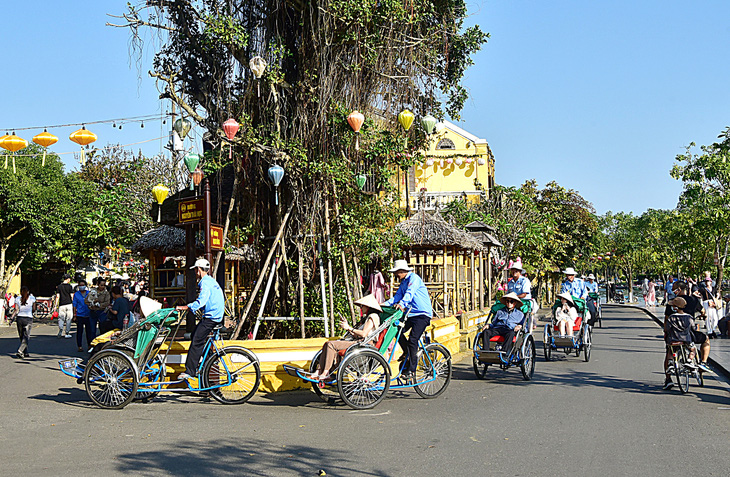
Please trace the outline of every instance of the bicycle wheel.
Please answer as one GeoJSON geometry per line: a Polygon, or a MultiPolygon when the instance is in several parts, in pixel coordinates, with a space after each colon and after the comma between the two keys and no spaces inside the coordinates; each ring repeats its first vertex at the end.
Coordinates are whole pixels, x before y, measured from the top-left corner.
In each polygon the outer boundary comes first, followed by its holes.
{"type": "Polygon", "coordinates": [[[416,381],[415,390],[421,397],[429,399],[434,398],[443,393],[450,383],[452,372],[451,356],[448,350],[438,343],[431,343],[425,347],[425,352],[421,353],[416,371],[416,381]]]}
{"type": "Polygon", "coordinates": [[[36,309],[33,313],[33,317],[36,318],[45,318],[49,316],[51,312],[50,313],[50,309],[46,303],[38,302],[36,302],[36,309]]]}
{"type": "Polygon", "coordinates": [[[158,355],[148,362],[140,372],[138,388],[135,398],[135,400],[146,402],[154,398],[159,394],[159,390],[156,386],[154,387],[141,386],[142,383],[150,383],[154,382],[159,383],[165,380],[166,372],[166,367],[162,362],[158,355]]]}
{"type": "Polygon", "coordinates": [[[674,363],[674,374],[679,388],[681,393],[684,394],[688,392],[689,388],[690,374],[687,370],[684,364],[684,360],[678,356],[674,363]]]}
{"type": "Polygon", "coordinates": [[[587,363],[590,359],[592,343],[592,337],[589,329],[589,325],[586,324],[584,327],[583,336],[583,345],[584,359],[587,363]]]}
{"type": "Polygon", "coordinates": [[[602,309],[599,305],[598,310],[598,327],[601,328],[602,328],[602,309]]]}
{"type": "MultiPolygon", "coordinates": [[[[339,397],[339,393],[330,387],[326,386],[320,387],[318,383],[311,383],[313,392],[317,395],[320,399],[329,404],[334,404],[339,397]]],[[[309,372],[312,373],[317,369],[322,350],[319,350],[312,360],[310,364],[309,372]]],[[[335,373],[334,369],[331,373],[335,373]]]]}
{"type": "Polygon", "coordinates": [[[524,348],[524,353],[521,359],[520,366],[523,377],[523,379],[527,381],[531,380],[534,373],[535,362],[534,358],[536,353],[536,348],[533,336],[528,336],[527,341],[524,348]]]}
{"type": "Polygon", "coordinates": [[[383,357],[375,350],[364,349],[347,354],[339,367],[337,385],[340,396],[346,404],[354,409],[364,410],[373,408],[384,399],[390,384],[390,367],[383,357]]]}
{"type": "MultiPolygon", "coordinates": [[[[475,374],[478,379],[485,379],[489,365],[480,361],[479,360],[474,351],[473,354],[473,367],[475,374]]],[[[484,348],[478,344],[482,338],[482,331],[476,335],[475,340],[475,350],[481,350],[484,348]]]]}
{"type": "Polygon", "coordinates": [[[85,388],[89,396],[95,404],[106,409],[122,409],[135,398],[138,386],[138,373],[136,365],[132,359],[121,351],[111,349],[101,351],[93,356],[87,364],[84,375],[85,388]]]}
{"type": "Polygon", "coordinates": [[[245,348],[236,346],[227,346],[218,353],[210,357],[203,366],[201,380],[203,389],[215,386],[221,386],[210,390],[211,396],[218,401],[224,404],[240,404],[249,400],[255,393],[260,385],[261,375],[259,361],[252,352],[245,348]]]}
{"type": "Polygon", "coordinates": [[[547,362],[551,360],[552,351],[551,340],[552,334],[550,331],[550,324],[545,326],[543,338],[544,350],[544,357],[547,362]]]}

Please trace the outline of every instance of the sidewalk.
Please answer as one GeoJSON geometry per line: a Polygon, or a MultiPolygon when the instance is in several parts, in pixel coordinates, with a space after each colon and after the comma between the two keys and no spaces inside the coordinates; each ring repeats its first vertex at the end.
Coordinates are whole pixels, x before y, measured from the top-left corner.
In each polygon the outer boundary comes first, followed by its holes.
{"type": "MultiPolygon", "coordinates": [[[[730,378],[730,339],[710,339],[711,348],[709,360],[713,366],[727,377],[730,378]]],[[[646,307],[634,305],[619,305],[609,304],[609,306],[619,306],[630,307],[642,310],[655,320],[659,325],[663,326],[664,313],[665,307],[646,307]]]]}

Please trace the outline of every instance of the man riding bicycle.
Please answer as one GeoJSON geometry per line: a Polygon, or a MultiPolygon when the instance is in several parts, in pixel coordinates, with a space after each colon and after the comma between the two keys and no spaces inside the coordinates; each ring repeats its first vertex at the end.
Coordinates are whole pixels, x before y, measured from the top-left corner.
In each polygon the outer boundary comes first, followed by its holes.
{"type": "MultiPolygon", "coordinates": [[[[573,297],[586,300],[589,292],[585,282],[581,279],[576,277],[577,273],[572,267],[568,267],[563,273],[566,275],[566,279],[563,283],[561,287],[560,293],[570,293],[573,297]]],[[[589,311],[591,316],[587,323],[592,327],[597,317],[597,312],[595,304],[590,301],[586,301],[586,305],[589,311]]]]}

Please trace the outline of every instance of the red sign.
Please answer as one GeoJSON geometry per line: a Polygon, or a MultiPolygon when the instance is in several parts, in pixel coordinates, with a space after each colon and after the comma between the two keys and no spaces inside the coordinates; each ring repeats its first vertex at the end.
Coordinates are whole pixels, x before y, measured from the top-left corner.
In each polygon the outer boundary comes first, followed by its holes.
{"type": "Polygon", "coordinates": [[[179,223],[184,224],[198,223],[204,221],[205,215],[205,202],[203,198],[183,200],[178,203],[178,215],[179,223]]]}
{"type": "Polygon", "coordinates": [[[210,230],[210,246],[211,250],[222,251],[224,243],[223,234],[223,227],[216,225],[211,225],[210,230]]]}

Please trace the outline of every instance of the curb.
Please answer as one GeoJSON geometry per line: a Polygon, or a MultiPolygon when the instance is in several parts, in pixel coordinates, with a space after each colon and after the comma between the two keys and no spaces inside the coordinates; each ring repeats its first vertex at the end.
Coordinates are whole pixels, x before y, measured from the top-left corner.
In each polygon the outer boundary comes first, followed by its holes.
{"type": "MultiPolygon", "coordinates": [[[[647,309],[640,306],[632,305],[606,304],[602,304],[602,306],[608,306],[620,308],[631,308],[640,310],[647,314],[651,318],[660,326],[663,328],[665,323],[653,313],[647,309]]],[[[719,370],[720,372],[725,378],[730,379],[730,370],[725,368],[710,356],[708,359],[712,365],[714,369],[719,370]]]]}

